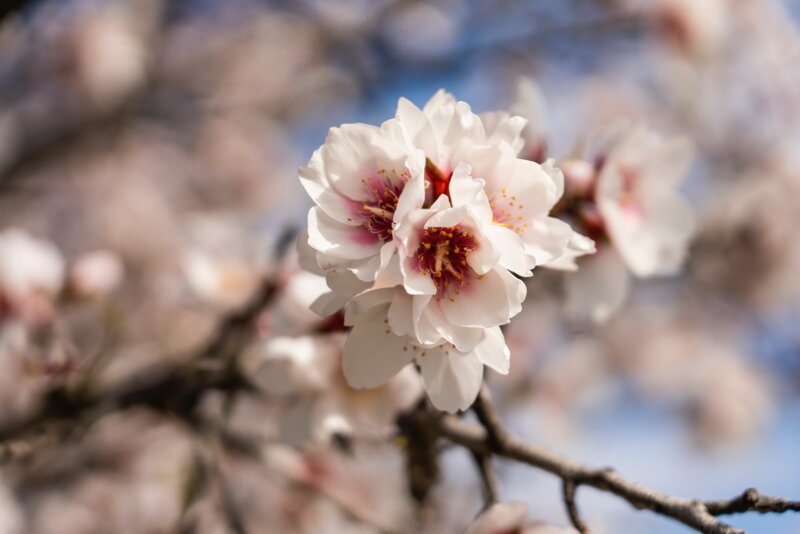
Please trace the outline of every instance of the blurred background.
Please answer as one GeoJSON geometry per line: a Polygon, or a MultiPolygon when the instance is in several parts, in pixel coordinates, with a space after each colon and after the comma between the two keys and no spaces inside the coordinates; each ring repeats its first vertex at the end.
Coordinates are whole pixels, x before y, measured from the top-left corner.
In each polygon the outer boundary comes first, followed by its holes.
{"type": "MultiPolygon", "coordinates": [[[[800,498],[800,2],[793,0],[522,0],[417,2],[413,0],[57,0],[8,3],[0,23],[0,419],[13,420],[39,408],[52,387],[112,389],[142,368],[191,355],[213,335],[221,317],[247,303],[267,276],[281,280],[278,302],[258,317],[260,340],[322,331],[307,307],[312,281],[301,278],[292,253],[277,252],[288,228],[304,226],[309,202],[295,175],[332,126],[347,122],[379,123],[392,116],[400,95],[421,105],[440,87],[482,111],[508,108],[521,78],[531,78],[541,86],[544,105],[539,119],[553,158],[567,158],[599,130],[620,119],[643,121],[666,133],[690,136],[698,154],[684,188],[699,223],[682,275],[637,282],[622,309],[602,325],[573,318],[564,311],[561,274],[543,271],[532,278],[525,308],[505,332],[512,351],[512,373],[488,376],[497,403],[514,433],[596,466],[613,466],[633,480],[680,496],[723,499],[754,485],[763,493],[800,498]]],[[[406,492],[401,445],[375,436],[338,445],[299,431],[296,412],[330,390],[314,387],[288,395],[204,393],[197,402],[201,423],[191,424],[147,407],[113,411],[71,428],[47,428],[0,445],[0,533],[311,532],[460,532],[481,507],[480,485],[467,452],[448,449],[428,508],[422,516],[406,492]],[[258,461],[206,439],[220,412],[224,421],[275,446],[263,448],[258,461]]],[[[503,499],[525,501],[531,520],[567,527],[557,479],[522,466],[499,462],[503,499]]],[[[687,529],[593,490],[580,490],[583,512],[598,533],[681,533],[687,529]]],[[[753,533],[800,533],[800,516],[750,514],[731,521],[753,533]]]]}

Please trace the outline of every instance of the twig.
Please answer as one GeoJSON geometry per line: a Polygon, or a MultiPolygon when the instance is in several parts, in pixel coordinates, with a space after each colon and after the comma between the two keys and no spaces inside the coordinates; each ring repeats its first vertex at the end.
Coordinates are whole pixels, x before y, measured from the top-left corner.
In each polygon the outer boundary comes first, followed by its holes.
{"type": "Polygon", "coordinates": [[[214,389],[226,391],[234,389],[248,389],[248,385],[240,375],[232,358],[242,350],[252,334],[252,323],[257,313],[271,303],[277,293],[278,287],[277,281],[267,278],[259,292],[247,306],[222,321],[215,336],[197,352],[183,359],[189,363],[149,368],[135,374],[110,391],[93,391],[87,387],[75,391],[64,387],[58,387],[50,391],[37,409],[23,417],[0,424],[0,443],[23,437],[38,428],[61,421],[77,421],[90,414],[94,417],[116,410],[143,405],[169,412],[184,418],[190,418],[194,408],[204,392],[214,389]],[[224,364],[209,367],[203,363],[217,358],[224,364]]]}
{"type": "Polygon", "coordinates": [[[484,511],[499,500],[497,478],[492,465],[492,457],[489,455],[473,452],[472,455],[478,468],[478,470],[482,483],[484,498],[484,511]]]}
{"type": "Polygon", "coordinates": [[[565,505],[571,524],[582,534],[588,533],[589,531],[588,527],[581,517],[576,504],[576,485],[572,479],[563,479],[562,484],[562,494],[565,505]]]}
{"type": "Polygon", "coordinates": [[[708,512],[714,516],[738,514],[749,512],[755,512],[763,514],[768,513],[781,513],[789,511],[800,512],[800,502],[760,495],[755,488],[750,488],[744,492],[739,496],[729,500],[717,501],[707,501],[703,503],[708,512]]]}
{"type": "MultiPolygon", "coordinates": [[[[498,428],[495,424],[497,420],[492,418],[493,410],[486,406],[486,396],[480,399],[483,405],[482,414],[491,416],[485,420],[493,429],[492,433],[451,416],[430,419],[441,436],[478,454],[493,454],[533,466],[557,476],[570,484],[565,490],[568,510],[571,506],[575,515],[574,492],[578,486],[585,485],[614,494],[638,509],[648,509],[658,514],[672,518],[700,532],[707,534],[744,534],[744,531],[723,523],[714,516],[749,511],[777,513],[800,509],[800,503],[758,495],[757,492],[748,492],[729,501],[700,501],[670,496],[624,478],[611,469],[597,469],[586,466],[552,452],[519,441],[498,428]]],[[[586,527],[577,515],[571,518],[576,527],[586,527]]]]}

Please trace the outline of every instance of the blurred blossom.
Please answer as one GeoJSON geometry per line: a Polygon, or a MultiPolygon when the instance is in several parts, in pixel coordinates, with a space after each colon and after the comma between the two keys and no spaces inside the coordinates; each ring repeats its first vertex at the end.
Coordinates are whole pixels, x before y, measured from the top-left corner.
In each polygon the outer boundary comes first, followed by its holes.
{"type": "Polygon", "coordinates": [[[545,102],[542,92],[536,82],[524,76],[517,81],[515,98],[508,112],[500,111],[491,112],[480,114],[487,131],[492,132],[510,116],[514,115],[525,118],[528,122],[522,131],[520,140],[522,144],[514,147],[521,157],[540,163],[545,161],[547,154],[547,141],[546,137],[547,121],[545,102]]]}
{"type": "Polygon", "coordinates": [[[57,296],[62,287],[65,267],[60,253],[51,243],[31,236],[22,230],[12,228],[0,232],[0,320],[7,314],[17,314],[29,320],[37,321],[49,317],[52,300],[57,296]]]}
{"type": "Polygon", "coordinates": [[[417,60],[435,60],[443,56],[454,48],[458,37],[459,27],[455,18],[458,12],[452,8],[452,2],[443,2],[425,3],[413,1],[398,3],[390,12],[382,27],[384,37],[398,54],[417,60]]]}
{"type": "Polygon", "coordinates": [[[517,502],[501,503],[494,504],[475,519],[466,530],[464,534],[502,534],[506,533],[529,534],[569,534],[577,532],[573,529],[553,526],[527,520],[527,511],[524,504],[517,502]]]}
{"type": "Polygon", "coordinates": [[[621,129],[610,135],[594,157],[597,169],[594,182],[586,194],[586,168],[573,163],[566,169],[577,171],[579,176],[566,178],[567,185],[577,184],[577,190],[567,189],[569,217],[575,217],[586,233],[600,241],[604,235],[610,242],[601,242],[599,254],[581,261],[581,267],[575,275],[566,279],[569,308],[579,315],[585,314],[597,320],[604,320],[623,303],[628,291],[628,271],[638,278],[677,274],[682,266],[694,228],[692,208],[677,190],[686,176],[692,157],[691,145],[684,139],[666,139],[640,125],[621,129]]]}
{"type": "Polygon", "coordinates": [[[144,9],[138,10],[136,19],[118,6],[101,8],[81,20],[75,27],[75,66],[79,79],[89,98],[99,106],[104,107],[115,104],[143,82],[146,72],[147,51],[145,41],[147,37],[141,29],[136,27],[136,21],[142,22],[141,14],[148,11],[143,2],[137,2],[144,9]]]}
{"type": "MultiPolygon", "coordinates": [[[[336,435],[371,436],[386,436],[390,434],[397,414],[410,408],[422,395],[421,382],[415,370],[407,368],[378,389],[366,391],[353,390],[343,378],[341,362],[345,339],[342,325],[330,319],[321,320],[318,316],[315,323],[318,334],[293,337],[279,336],[256,342],[242,355],[240,363],[244,373],[253,384],[282,404],[282,416],[280,424],[284,437],[288,442],[300,444],[309,439],[326,442],[336,435]]],[[[287,295],[296,295],[308,304],[315,300],[314,287],[318,295],[328,290],[324,284],[314,283],[314,278],[324,283],[324,278],[305,272],[297,272],[290,278],[287,295]]],[[[284,322],[276,322],[274,318],[269,319],[269,327],[292,332],[311,326],[303,316],[294,327],[290,322],[291,316],[284,316],[284,322]]]]}
{"type": "Polygon", "coordinates": [[[188,247],[182,260],[183,270],[190,288],[197,296],[211,304],[224,308],[234,308],[243,305],[255,291],[261,279],[266,250],[260,242],[243,229],[238,220],[221,217],[207,217],[195,217],[188,226],[188,247]]]}
{"type": "Polygon", "coordinates": [[[111,292],[122,282],[124,275],[124,267],[119,257],[109,250],[98,250],[86,254],[78,258],[71,267],[69,281],[71,290],[82,297],[95,297],[104,296],[111,292]]]}
{"type": "Polygon", "coordinates": [[[706,0],[698,2],[691,0],[659,0],[652,2],[641,2],[641,0],[628,0],[629,6],[637,11],[642,11],[653,20],[657,31],[664,40],[678,52],[692,56],[702,60],[718,53],[725,44],[730,25],[731,2],[727,0],[706,0]]]}

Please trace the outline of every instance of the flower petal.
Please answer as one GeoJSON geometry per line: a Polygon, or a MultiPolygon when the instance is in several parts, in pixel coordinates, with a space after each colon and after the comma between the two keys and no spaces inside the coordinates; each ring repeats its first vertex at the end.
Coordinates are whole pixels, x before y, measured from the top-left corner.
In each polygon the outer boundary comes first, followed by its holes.
{"type": "Polygon", "coordinates": [[[372,388],[384,384],[404,367],[412,361],[413,351],[407,347],[408,337],[393,334],[386,323],[386,312],[373,314],[372,319],[356,325],[348,336],[344,349],[343,362],[343,370],[346,381],[352,388],[372,388]]]}
{"type": "Polygon", "coordinates": [[[318,207],[313,207],[309,212],[308,219],[309,245],[318,251],[331,256],[344,259],[362,259],[378,254],[382,242],[363,228],[345,225],[335,220],[329,216],[318,207]]]}
{"type": "Polygon", "coordinates": [[[432,348],[421,349],[416,352],[416,360],[421,369],[424,387],[434,406],[438,409],[452,413],[467,409],[474,401],[480,389],[483,377],[483,365],[474,354],[458,352],[452,345],[447,344],[432,348]]]}
{"type": "Polygon", "coordinates": [[[473,349],[473,353],[483,364],[504,375],[508,373],[510,361],[510,352],[505,342],[501,329],[498,327],[487,329],[485,339],[473,349]]]}

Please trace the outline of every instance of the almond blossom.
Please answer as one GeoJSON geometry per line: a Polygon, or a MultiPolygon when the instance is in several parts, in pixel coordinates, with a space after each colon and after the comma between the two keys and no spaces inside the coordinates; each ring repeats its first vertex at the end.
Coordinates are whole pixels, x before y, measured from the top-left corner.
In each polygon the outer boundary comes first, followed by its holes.
{"type": "MultiPolygon", "coordinates": [[[[355,387],[374,387],[383,383],[412,361],[419,365],[426,391],[436,407],[451,412],[468,407],[476,396],[482,380],[484,364],[503,374],[508,372],[509,354],[498,326],[506,323],[519,312],[526,293],[525,285],[501,265],[501,257],[520,256],[522,249],[517,242],[492,241],[488,231],[495,226],[493,214],[484,190],[484,181],[471,178],[469,165],[459,164],[448,185],[450,197],[442,194],[429,208],[419,207],[408,212],[395,232],[399,253],[398,285],[369,290],[351,300],[347,307],[346,321],[355,326],[344,349],[344,371],[349,383],[355,387]]],[[[414,191],[421,200],[420,177],[408,186],[404,200],[411,198],[414,191]]],[[[529,271],[529,266],[517,265],[518,270],[529,271]]]]}
{"type": "Polygon", "coordinates": [[[525,120],[515,116],[498,117],[489,133],[470,106],[439,90],[421,110],[406,99],[399,100],[396,117],[379,127],[348,125],[332,130],[326,141],[300,173],[302,183],[317,205],[309,212],[309,231],[297,243],[302,265],[314,272],[325,275],[332,292],[319,298],[312,307],[326,315],[346,304],[346,323],[354,327],[345,346],[343,365],[346,379],[355,388],[371,388],[383,384],[412,362],[419,366],[426,391],[436,407],[452,412],[467,408],[478,394],[485,365],[507,374],[509,353],[499,328],[520,311],[527,289],[512,273],[529,277],[534,266],[563,261],[563,268],[571,268],[576,256],[594,251],[590,240],[578,237],[567,224],[548,215],[563,192],[563,177],[550,163],[547,167],[516,157],[525,120]]]}
{"type": "Polygon", "coordinates": [[[602,247],[597,255],[582,262],[580,271],[566,281],[568,307],[578,314],[588,314],[596,320],[604,320],[621,305],[629,288],[629,272],[638,278],[674,275],[678,273],[683,262],[694,227],[692,209],[678,191],[692,161],[692,146],[683,138],[667,139],[640,125],[625,128],[612,136],[597,158],[600,164],[586,196],[573,198],[573,205],[577,205],[577,215],[589,232],[607,237],[610,244],[602,247]]]}
{"type": "Polygon", "coordinates": [[[50,317],[52,301],[61,291],[64,282],[65,270],[64,261],[60,253],[51,243],[38,239],[19,229],[11,228],[0,233],[0,320],[8,310],[17,316],[34,321],[50,317]]]}
{"type": "Polygon", "coordinates": [[[316,252],[315,259],[322,272],[329,273],[346,269],[355,274],[358,280],[371,283],[379,269],[387,263],[394,251],[392,233],[400,196],[407,182],[424,171],[424,157],[409,145],[405,131],[397,120],[389,120],[379,127],[363,124],[348,124],[330,130],[325,142],[313,155],[307,166],[300,169],[300,181],[316,205],[309,211],[307,245],[316,252]]]}

